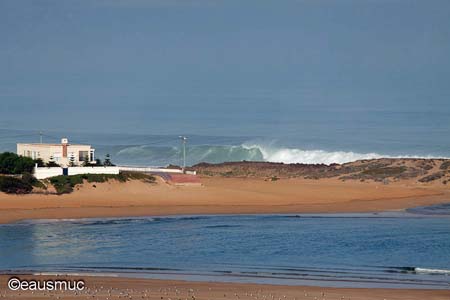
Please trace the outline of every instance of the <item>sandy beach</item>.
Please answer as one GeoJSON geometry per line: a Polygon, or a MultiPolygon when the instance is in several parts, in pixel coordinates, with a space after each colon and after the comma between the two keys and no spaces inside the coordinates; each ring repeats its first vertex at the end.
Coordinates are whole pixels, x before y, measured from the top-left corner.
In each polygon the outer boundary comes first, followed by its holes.
{"type": "Polygon", "coordinates": [[[360,0],[215,1],[211,0],[157,0],[25,1],[0,0],[1,40],[0,77],[0,300],[28,299],[159,300],[450,300],[450,1],[360,0]],[[13,289],[7,283],[14,277],[29,281],[82,280],[86,287],[79,291],[13,289]]]}
{"type": "Polygon", "coordinates": [[[231,299],[246,300],[264,299],[285,300],[298,300],[302,299],[315,300],[341,300],[345,299],[374,300],[442,300],[450,299],[450,290],[382,289],[334,288],[293,286],[246,284],[177,281],[109,277],[91,277],[75,276],[71,277],[33,276],[29,275],[17,276],[21,279],[35,280],[64,279],[77,280],[82,279],[85,283],[85,289],[79,292],[69,291],[64,292],[22,291],[12,291],[7,288],[7,281],[13,276],[4,275],[0,277],[0,297],[7,299],[92,299],[101,300],[124,299],[161,299],[165,300],[174,299],[206,300],[211,299],[220,299],[227,300],[231,299]]]}
{"type": "Polygon", "coordinates": [[[27,219],[58,219],[104,217],[194,214],[240,214],[275,213],[321,213],[344,212],[374,212],[390,210],[400,210],[411,207],[446,202],[450,199],[449,191],[441,184],[420,185],[413,182],[403,181],[387,185],[377,182],[342,181],[337,179],[310,180],[297,178],[269,181],[258,178],[235,178],[201,177],[202,186],[179,186],[168,184],[159,178],[153,185],[136,180],[125,182],[110,181],[105,183],[87,183],[76,187],[72,194],[56,195],[33,194],[25,195],[13,195],[0,193],[0,222],[4,223],[27,219]]]}
{"type": "MultiPolygon", "coordinates": [[[[166,215],[215,214],[327,213],[399,211],[407,208],[449,202],[450,193],[446,186],[439,183],[420,184],[415,180],[403,180],[386,184],[372,181],[342,180],[335,178],[310,179],[298,178],[284,178],[273,181],[262,178],[248,178],[208,176],[199,176],[201,185],[190,185],[182,186],[171,184],[158,177],[155,183],[151,183],[135,180],[120,182],[113,180],[103,183],[86,183],[76,186],[72,194],[56,195],[33,194],[25,195],[11,195],[0,193],[0,223],[7,223],[29,219],[68,219],[102,217],[116,217],[166,215]]],[[[12,291],[7,288],[7,281],[11,276],[3,274],[0,278],[0,297],[7,299],[155,299],[163,300],[182,299],[270,299],[274,300],[321,299],[411,299],[450,299],[450,290],[424,290],[315,287],[201,282],[87,276],[67,277],[71,279],[84,279],[87,288],[80,292],[48,292],[12,291]]],[[[21,279],[41,280],[61,277],[22,275],[21,279]]]]}

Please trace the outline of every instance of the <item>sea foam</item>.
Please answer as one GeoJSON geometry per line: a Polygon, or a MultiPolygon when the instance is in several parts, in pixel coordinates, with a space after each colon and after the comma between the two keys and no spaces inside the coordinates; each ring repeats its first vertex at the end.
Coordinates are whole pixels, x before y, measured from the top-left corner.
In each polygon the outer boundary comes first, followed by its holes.
{"type": "Polygon", "coordinates": [[[385,157],[387,156],[375,153],[362,153],[339,151],[330,152],[322,150],[306,150],[291,148],[280,148],[257,145],[242,145],[248,149],[257,148],[261,152],[265,161],[273,162],[292,163],[319,164],[328,164],[336,163],[340,164],[365,159],[375,159],[385,157]]]}
{"type": "Polygon", "coordinates": [[[414,269],[416,273],[436,274],[449,274],[450,276],[450,270],[444,269],[439,269],[421,268],[417,268],[417,267],[414,269]]]}
{"type": "MultiPolygon", "coordinates": [[[[328,151],[320,149],[312,150],[308,150],[300,148],[290,148],[257,143],[248,142],[240,145],[188,145],[186,152],[186,157],[188,165],[193,165],[202,162],[217,163],[239,161],[261,161],[285,163],[324,164],[328,165],[335,163],[340,164],[367,159],[392,158],[438,158],[431,156],[423,156],[401,155],[395,156],[377,153],[373,152],[369,153],[364,153],[349,151],[328,151]]],[[[150,161],[153,165],[162,164],[181,164],[181,147],[171,146],[136,145],[134,146],[126,146],[113,154],[118,163],[137,164],[149,164],[150,161]]]]}

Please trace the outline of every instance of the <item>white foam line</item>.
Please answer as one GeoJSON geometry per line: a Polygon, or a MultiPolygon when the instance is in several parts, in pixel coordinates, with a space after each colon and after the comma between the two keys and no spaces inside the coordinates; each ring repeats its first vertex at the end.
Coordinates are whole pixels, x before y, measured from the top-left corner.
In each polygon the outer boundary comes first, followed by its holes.
{"type": "Polygon", "coordinates": [[[442,269],[438,269],[420,268],[415,268],[414,270],[418,273],[438,274],[450,274],[450,270],[442,269]]]}
{"type": "Polygon", "coordinates": [[[243,147],[247,149],[257,149],[262,153],[264,160],[269,162],[292,163],[317,164],[324,164],[329,165],[334,163],[341,164],[361,160],[387,158],[406,158],[404,159],[413,158],[418,159],[447,158],[445,157],[421,156],[402,155],[396,156],[386,155],[375,153],[363,153],[339,151],[311,150],[305,150],[293,148],[282,148],[270,147],[257,144],[244,144],[243,147]]]}

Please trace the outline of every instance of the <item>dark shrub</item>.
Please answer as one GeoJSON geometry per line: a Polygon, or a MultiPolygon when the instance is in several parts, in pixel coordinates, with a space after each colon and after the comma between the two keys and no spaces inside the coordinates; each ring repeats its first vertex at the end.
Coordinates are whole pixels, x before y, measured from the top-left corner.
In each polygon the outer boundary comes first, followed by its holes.
{"type": "Polygon", "coordinates": [[[362,171],[361,174],[379,177],[383,178],[388,177],[397,176],[406,171],[406,167],[400,166],[402,167],[386,167],[370,169],[362,171]]]}
{"type": "Polygon", "coordinates": [[[34,160],[35,164],[39,165],[37,166],[40,167],[44,167],[45,165],[45,164],[42,159],[39,158],[34,160]]]}
{"type": "Polygon", "coordinates": [[[82,184],[84,180],[90,183],[99,183],[106,182],[111,179],[120,181],[121,182],[125,182],[132,179],[141,180],[145,182],[152,183],[156,180],[152,175],[136,172],[125,172],[116,175],[112,174],[85,174],[66,176],[62,175],[53,177],[50,178],[50,182],[55,188],[58,194],[71,193],[74,187],[78,184],[82,184]]]}
{"type": "Polygon", "coordinates": [[[445,176],[445,173],[441,171],[440,171],[424,177],[420,179],[419,178],[419,182],[425,183],[428,182],[432,181],[437,180],[445,176]]]}
{"type": "Polygon", "coordinates": [[[49,162],[44,165],[47,167],[60,167],[60,165],[52,161],[49,162]]]}
{"type": "Polygon", "coordinates": [[[22,174],[22,180],[23,182],[28,184],[34,187],[46,189],[46,187],[42,182],[38,180],[31,174],[27,172],[26,172],[22,174]]]}
{"type": "MultiPolygon", "coordinates": [[[[64,176],[63,175],[59,176],[51,177],[50,180],[51,183],[55,188],[58,194],[70,193],[73,191],[73,187],[77,184],[72,182],[71,177],[74,177],[72,176],[64,176]]],[[[82,178],[80,182],[81,184],[82,182],[82,178]]]]}
{"type": "Polygon", "coordinates": [[[26,194],[31,192],[33,188],[31,184],[27,183],[22,180],[18,178],[7,176],[0,176],[0,191],[7,193],[14,194],[26,194]]]}
{"type": "Polygon", "coordinates": [[[5,152],[0,154],[0,174],[20,174],[24,172],[32,172],[35,164],[34,160],[28,157],[18,156],[17,154],[10,152],[5,152]]]}
{"type": "Polygon", "coordinates": [[[443,162],[440,167],[441,170],[445,170],[449,168],[450,166],[450,160],[447,160],[443,162]]]}
{"type": "Polygon", "coordinates": [[[33,185],[38,181],[31,173],[25,172],[22,175],[22,180],[23,182],[28,184],[33,185]]]}

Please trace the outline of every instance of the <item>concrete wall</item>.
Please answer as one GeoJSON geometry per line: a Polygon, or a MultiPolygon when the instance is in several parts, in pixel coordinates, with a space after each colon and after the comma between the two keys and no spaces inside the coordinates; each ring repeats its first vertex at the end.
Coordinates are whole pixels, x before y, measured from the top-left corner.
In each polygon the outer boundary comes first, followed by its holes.
{"type": "Polygon", "coordinates": [[[53,167],[49,168],[45,167],[35,167],[34,170],[34,176],[38,179],[43,179],[56,176],[63,175],[63,169],[59,167],[53,167]]]}
{"type": "Polygon", "coordinates": [[[115,166],[100,166],[96,167],[69,167],[68,170],[68,175],[89,174],[119,174],[119,167],[115,166]]]}
{"type": "MultiPolygon", "coordinates": [[[[89,174],[119,174],[119,167],[113,166],[102,166],[98,167],[68,167],[68,175],[89,174]]],[[[63,168],[57,167],[53,167],[49,168],[45,167],[34,167],[34,176],[38,179],[43,179],[56,176],[63,175],[63,168]]]]}
{"type": "MultiPolygon", "coordinates": [[[[183,171],[179,169],[170,169],[154,167],[130,167],[108,166],[95,166],[91,167],[68,167],[68,175],[91,174],[118,174],[122,171],[131,171],[153,173],[183,173],[183,171]]],[[[63,169],[59,167],[53,167],[49,168],[45,167],[35,167],[34,172],[34,176],[38,179],[43,179],[55,176],[63,175],[63,169]]],[[[196,171],[186,171],[186,174],[196,175],[196,171]]]]}
{"type": "Polygon", "coordinates": [[[153,172],[172,173],[183,173],[183,171],[179,169],[171,169],[156,167],[133,167],[121,166],[119,167],[121,171],[126,171],[145,172],[153,172]]]}

